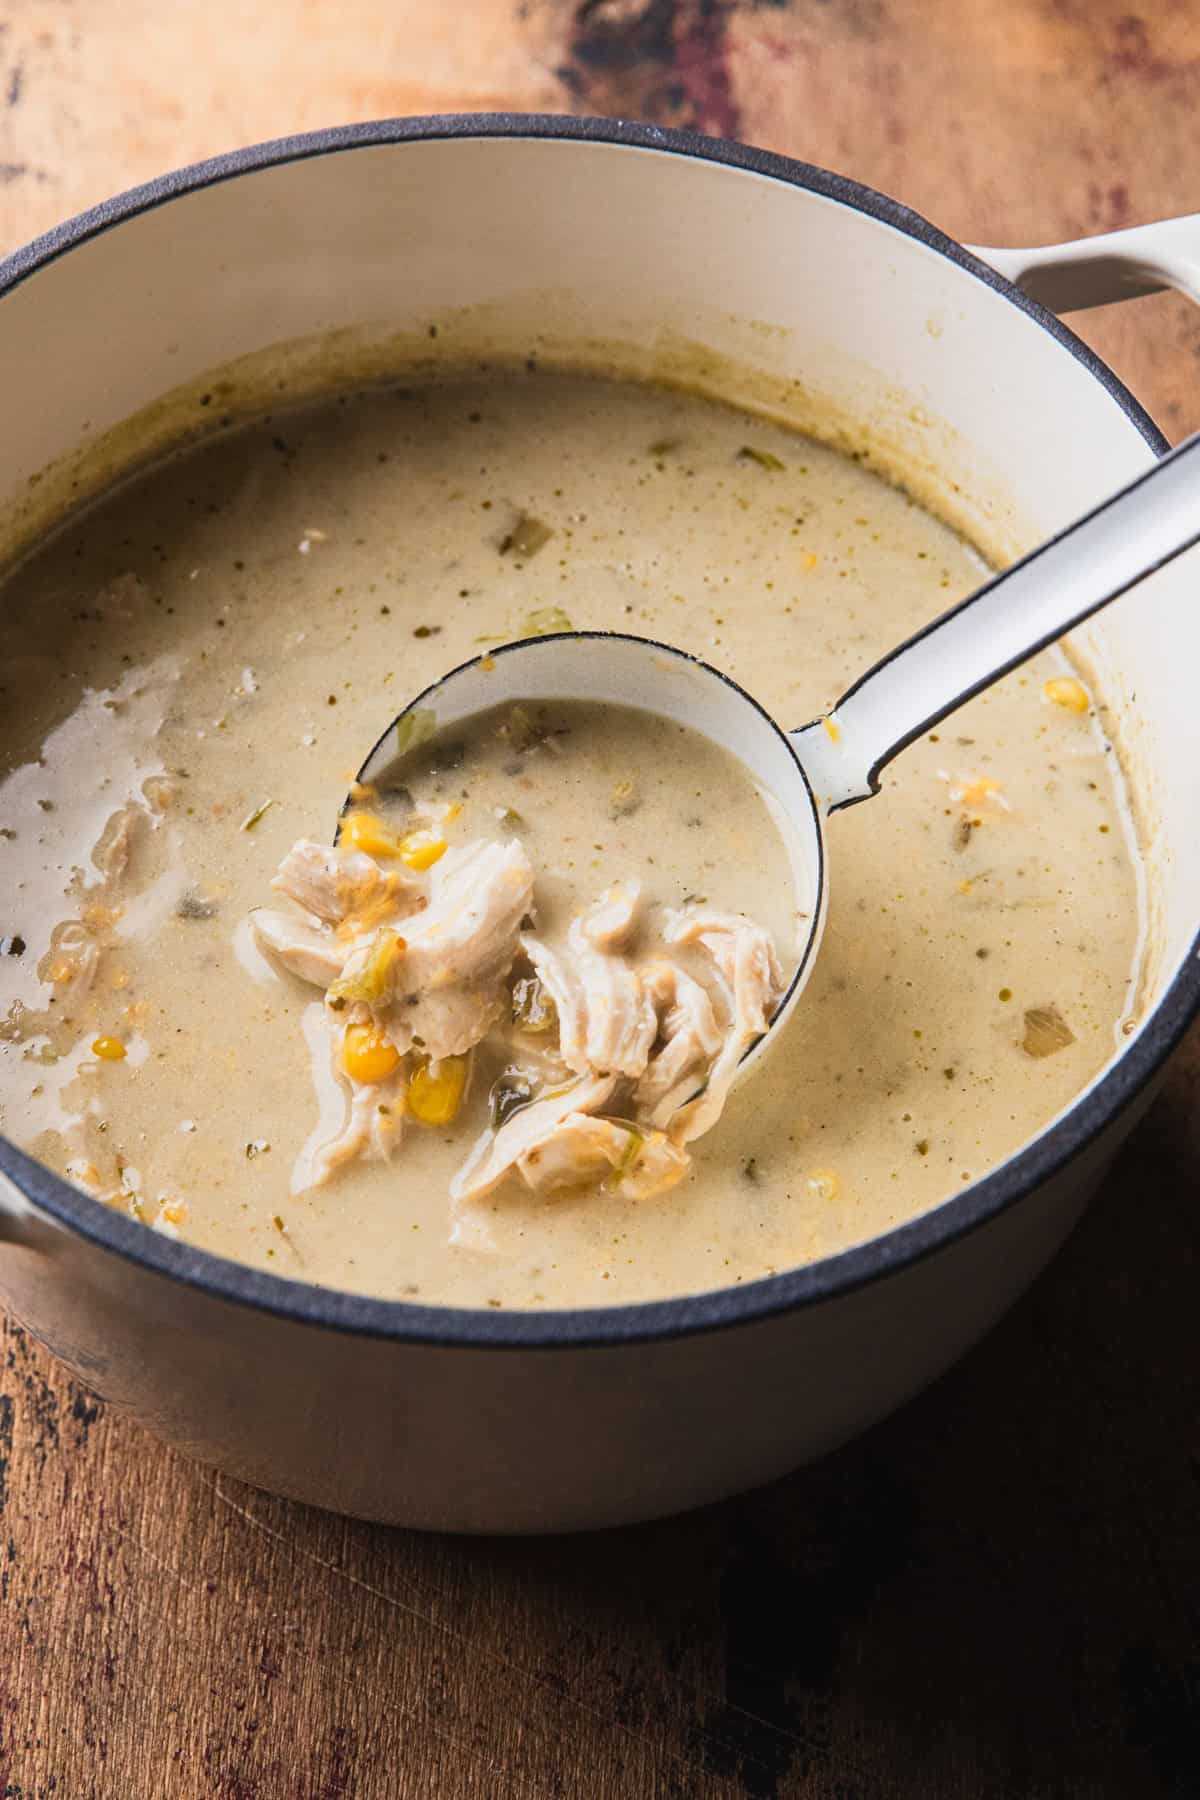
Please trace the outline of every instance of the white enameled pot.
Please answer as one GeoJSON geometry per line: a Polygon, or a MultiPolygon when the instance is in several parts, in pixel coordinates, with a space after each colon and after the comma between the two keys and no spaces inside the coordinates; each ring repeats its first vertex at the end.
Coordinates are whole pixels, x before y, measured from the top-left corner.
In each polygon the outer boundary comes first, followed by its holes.
{"type": "MultiPolygon", "coordinates": [[[[1161,454],[1165,441],[1109,371],[1006,275],[1063,308],[1195,281],[1200,221],[1180,221],[1051,251],[970,253],[894,202],[823,172],[743,147],[618,122],[500,116],[401,121],[288,140],[187,170],[79,218],[0,265],[0,510],[28,503],[30,478],[207,371],[285,342],[376,333],[415,343],[441,321],[541,355],[570,341],[624,347],[631,367],[778,398],[855,429],[994,546],[1014,548],[1052,531],[1161,454]]],[[[463,1531],[545,1531],[604,1525],[668,1513],[770,1478],[848,1438],[933,1379],[1007,1308],[1061,1243],[1200,1002],[1200,734],[1191,685],[1178,677],[1200,659],[1194,554],[1112,607],[1079,641],[1118,717],[1144,814],[1153,904],[1152,989],[1138,1029],[1092,1087],[1018,1155],[932,1212],[829,1260],[733,1290],[625,1308],[527,1315],[432,1308],[345,1295],[259,1273],[162,1237],[92,1201],[0,1139],[0,1299],[92,1389],[189,1453],[267,1488],[338,1510],[405,1524],[463,1531]]]]}

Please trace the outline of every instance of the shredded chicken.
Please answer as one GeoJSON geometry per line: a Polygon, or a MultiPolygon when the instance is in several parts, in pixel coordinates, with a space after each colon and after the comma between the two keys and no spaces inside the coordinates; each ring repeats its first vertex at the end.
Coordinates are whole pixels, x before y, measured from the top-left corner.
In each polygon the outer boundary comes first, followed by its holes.
{"type": "Polygon", "coordinates": [[[432,988],[488,977],[511,966],[521,921],[532,905],[533,871],[522,845],[514,838],[504,843],[478,842],[447,851],[433,871],[433,889],[428,910],[407,929],[408,966],[416,970],[420,982],[432,988]]]}
{"type": "Polygon", "coordinates": [[[490,1191],[530,1152],[540,1150],[570,1116],[595,1112],[607,1102],[617,1084],[612,1076],[581,1077],[564,1089],[529,1103],[496,1132],[486,1131],[478,1141],[466,1163],[450,1184],[451,1201],[477,1200],[490,1191]]]}
{"type": "Polygon", "coordinates": [[[572,1112],[542,1141],[523,1153],[515,1165],[527,1186],[540,1195],[551,1196],[572,1192],[600,1181],[608,1191],[627,1197],[649,1197],[676,1183],[690,1166],[690,1157],[659,1132],[647,1138],[630,1122],[572,1112]]]}
{"type": "Polygon", "coordinates": [[[669,916],[663,938],[669,946],[697,946],[706,953],[720,985],[726,1009],[725,1040],[708,1073],[708,1081],[702,1092],[675,1115],[670,1134],[676,1143],[688,1143],[711,1128],[720,1116],[739,1064],[747,1049],[768,1029],[773,1010],[784,989],[783,974],[769,933],[747,918],[700,907],[687,907],[669,916]]]}
{"type": "Polygon", "coordinates": [[[494,1125],[484,1131],[450,1185],[452,1242],[475,1249],[491,1248],[488,1197],[508,1179],[547,1199],[596,1187],[628,1198],[647,1199],[676,1185],[690,1169],[689,1144],[716,1123],[745,1050],[766,1030],[785,983],[770,936],[749,919],[696,904],[667,915],[656,942],[645,946],[639,885],[615,883],[552,944],[528,928],[534,908],[534,874],[520,840],[474,842],[447,850],[426,874],[397,873],[360,850],[333,850],[304,839],[287,855],[272,885],[302,909],[296,914],[258,910],[251,918],[256,942],[301,978],[326,990],[325,1004],[305,1016],[322,1116],[296,1167],[294,1185],[318,1187],[356,1159],[388,1160],[409,1121],[441,1125],[454,1119],[467,1088],[460,1059],[487,1041],[492,1058],[508,1064],[494,1125]],[[547,1003],[535,1030],[512,992],[513,964],[520,951],[532,967],[547,1003]]]}
{"type": "Polygon", "coordinates": [[[388,1161],[402,1134],[405,1109],[406,1076],[394,1076],[388,1082],[369,1084],[349,1083],[349,1101],[345,1121],[340,1131],[311,1151],[307,1179],[301,1184],[305,1188],[322,1186],[340,1170],[353,1161],[388,1161]]]}
{"type": "Polygon", "coordinates": [[[516,1168],[529,1188],[549,1197],[574,1191],[610,1177],[635,1156],[642,1139],[631,1123],[595,1117],[573,1110],[540,1142],[533,1145],[516,1160],[516,1168]]]}
{"type": "Polygon", "coordinates": [[[302,918],[266,909],[256,909],[250,916],[250,927],[258,947],[273,956],[287,969],[305,981],[326,989],[341,976],[350,946],[338,940],[331,928],[314,926],[302,918]]]}
{"type": "Polygon", "coordinates": [[[425,886],[418,878],[390,870],[385,873],[371,857],[358,850],[323,845],[311,839],[300,839],[284,859],[270,887],[294,900],[301,908],[327,924],[340,924],[352,917],[385,910],[391,915],[404,916],[426,903],[425,886]]]}
{"type": "Polygon", "coordinates": [[[398,997],[387,1035],[403,1054],[417,1042],[432,1059],[461,1054],[480,1041],[498,1017],[508,997],[503,985],[514,960],[520,923],[532,904],[533,872],[520,842],[480,843],[449,851],[434,869],[433,891],[427,911],[404,925],[405,949],[398,968],[398,997]]]}
{"type": "Polygon", "coordinates": [[[741,1028],[760,1036],[770,1022],[771,1011],[783,987],[783,974],[769,933],[743,915],[731,915],[712,909],[693,906],[668,916],[664,937],[668,945],[699,944],[708,952],[732,997],[733,1012],[741,1028]]]}
{"type": "Polygon", "coordinates": [[[585,938],[598,950],[611,952],[625,949],[637,922],[641,893],[640,883],[618,883],[612,885],[596,904],[580,921],[580,928],[585,938]]]}
{"type": "Polygon", "coordinates": [[[654,1006],[637,970],[623,957],[606,951],[601,945],[628,932],[637,898],[614,900],[612,890],[569,928],[566,950],[559,952],[528,932],[522,936],[522,947],[557,1008],[560,1054],[569,1067],[581,1074],[590,1071],[619,1074],[636,1079],[644,1072],[658,1027],[654,1006]]]}
{"type": "Polygon", "coordinates": [[[691,1164],[689,1153],[674,1142],[663,1131],[652,1131],[644,1139],[635,1156],[621,1174],[616,1190],[624,1197],[638,1199],[652,1198],[672,1187],[686,1174],[691,1164]]]}
{"type": "Polygon", "coordinates": [[[322,1185],[354,1159],[388,1157],[399,1139],[411,1069],[405,1061],[413,1052],[435,1069],[443,1058],[462,1056],[480,1042],[507,1006],[507,980],[517,948],[520,926],[532,903],[533,873],[520,842],[477,843],[447,852],[426,876],[384,870],[365,852],[329,848],[304,839],[286,856],[273,884],[304,910],[295,914],[259,909],[250,918],[256,944],[301,979],[327,991],[320,1046],[314,1048],[314,1076],[325,1095],[325,1113],[333,1107],[321,1056],[346,1097],[341,1122],[331,1129],[326,1118],[302,1154],[292,1178],[297,1191],[322,1185]],[[373,1034],[367,1054],[378,1078],[351,1079],[357,1066],[343,1055],[348,1029],[367,1026],[373,1034]]]}
{"type": "Polygon", "coordinates": [[[659,1018],[659,1046],[634,1092],[638,1110],[657,1127],[665,1127],[679,1107],[693,1095],[706,1070],[717,1057],[725,1040],[708,993],[693,977],[676,964],[663,960],[644,970],[644,979],[659,1018]]]}
{"type": "Polygon", "coordinates": [[[292,1172],[291,1191],[298,1193],[325,1184],[342,1169],[358,1160],[387,1162],[402,1136],[406,1106],[406,1076],[399,1070],[387,1081],[368,1084],[349,1081],[338,1064],[336,1040],[330,1037],[321,1006],[315,1003],[306,1010],[303,1027],[309,1050],[320,1109],[319,1119],[292,1172]]]}

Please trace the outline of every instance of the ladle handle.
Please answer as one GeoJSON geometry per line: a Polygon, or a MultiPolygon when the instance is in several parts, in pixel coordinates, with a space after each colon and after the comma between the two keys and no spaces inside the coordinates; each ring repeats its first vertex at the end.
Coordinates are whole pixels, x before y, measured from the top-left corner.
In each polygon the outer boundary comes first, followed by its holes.
{"type": "Polygon", "coordinates": [[[792,735],[820,807],[832,812],[878,793],[880,773],[902,749],[973,697],[1200,540],[1200,432],[1163,456],[1155,466],[985,585],[886,656],[851,687],[828,716],[792,735]]]}

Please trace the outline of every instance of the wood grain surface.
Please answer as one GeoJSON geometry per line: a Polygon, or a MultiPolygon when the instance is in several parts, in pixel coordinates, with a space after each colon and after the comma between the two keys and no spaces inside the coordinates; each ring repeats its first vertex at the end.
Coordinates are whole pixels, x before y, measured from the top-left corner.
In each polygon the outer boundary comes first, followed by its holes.
{"type": "MultiPolygon", "coordinates": [[[[100,1407],[11,1322],[0,1337],[0,1795],[5,1800],[459,1800],[468,1796],[851,1800],[952,1796],[1116,1800],[1200,1795],[1200,1228],[1200,1042],[1194,1039],[1084,1224],[1033,1293],[938,1387],[844,1452],[769,1489],[677,1521],[577,1540],[465,1541],[385,1531],[284,1503],[192,1466],[100,1407]]],[[[509,106],[636,115],[741,137],[839,169],[902,197],[958,236],[984,242],[1045,241],[1200,208],[1200,10],[1183,0],[897,0],[360,0],[218,6],[176,0],[0,0],[0,250],[161,169],[281,132],[405,111],[509,106]]],[[[1174,437],[1200,424],[1200,316],[1173,296],[1089,314],[1078,324],[1174,437]]]]}

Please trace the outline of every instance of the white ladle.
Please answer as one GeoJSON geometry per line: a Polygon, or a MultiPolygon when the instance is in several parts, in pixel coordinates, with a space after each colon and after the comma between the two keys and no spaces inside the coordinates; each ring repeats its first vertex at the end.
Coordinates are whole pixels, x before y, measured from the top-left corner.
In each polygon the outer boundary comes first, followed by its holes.
{"type": "MultiPolygon", "coordinates": [[[[772,1019],[773,1031],[793,1010],[811,971],[821,939],[827,900],[826,821],[831,814],[878,794],[880,773],[902,749],[973,697],[1200,540],[1200,439],[1199,433],[1162,458],[1157,465],[893,650],[853,683],[828,715],[795,731],[785,731],[736,683],[685,650],[621,633],[569,632],[509,643],[473,658],[418,695],[380,738],[358,773],[360,783],[383,783],[411,742],[452,731],[480,713],[509,703],[574,700],[619,704],[657,713],[708,736],[736,756],[775,802],[776,817],[792,854],[799,914],[808,927],[790,983],[772,1019]]],[[[781,642],[780,658],[794,654],[781,642]]]]}

